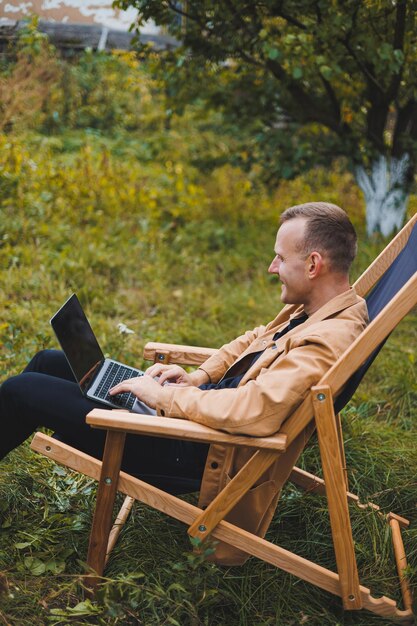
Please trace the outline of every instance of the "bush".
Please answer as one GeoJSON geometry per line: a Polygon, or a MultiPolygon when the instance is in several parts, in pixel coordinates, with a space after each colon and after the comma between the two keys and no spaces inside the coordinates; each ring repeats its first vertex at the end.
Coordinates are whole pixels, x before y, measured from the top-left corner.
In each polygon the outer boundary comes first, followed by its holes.
{"type": "Polygon", "coordinates": [[[35,19],[19,32],[19,39],[11,58],[8,63],[3,62],[0,74],[0,131],[17,131],[21,132],[29,128],[39,128],[45,118],[43,108],[48,100],[51,88],[57,82],[59,75],[58,65],[53,55],[53,49],[49,45],[46,37],[37,31],[37,20],[35,19]]]}
{"type": "Polygon", "coordinates": [[[155,79],[150,76],[145,65],[140,62],[134,53],[99,53],[87,50],[74,60],[60,60],[60,77],[55,84],[53,93],[48,103],[48,116],[44,125],[45,130],[52,131],[74,128],[91,128],[114,136],[123,129],[129,132],[160,128],[164,120],[164,114],[161,105],[162,94],[155,79]]]}

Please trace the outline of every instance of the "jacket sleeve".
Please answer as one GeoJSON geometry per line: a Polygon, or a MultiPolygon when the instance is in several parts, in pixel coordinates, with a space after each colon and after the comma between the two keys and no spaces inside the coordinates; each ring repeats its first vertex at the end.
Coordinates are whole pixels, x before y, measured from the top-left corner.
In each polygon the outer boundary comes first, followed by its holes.
{"type": "Polygon", "coordinates": [[[328,342],[317,336],[310,336],[292,343],[291,349],[281,355],[271,367],[261,370],[257,377],[234,389],[203,390],[193,387],[185,387],[167,386],[163,388],[157,407],[158,414],[168,416],[185,418],[218,429],[234,434],[244,434],[254,436],[267,436],[277,432],[284,421],[302,402],[312,386],[318,383],[324,374],[335,361],[338,355],[328,342]]]}
{"type": "Polygon", "coordinates": [[[222,346],[219,350],[202,364],[198,369],[202,369],[208,374],[210,381],[214,383],[218,382],[229,368],[251,344],[255,340],[265,331],[265,326],[259,326],[252,330],[246,332],[231,342],[222,346]]]}

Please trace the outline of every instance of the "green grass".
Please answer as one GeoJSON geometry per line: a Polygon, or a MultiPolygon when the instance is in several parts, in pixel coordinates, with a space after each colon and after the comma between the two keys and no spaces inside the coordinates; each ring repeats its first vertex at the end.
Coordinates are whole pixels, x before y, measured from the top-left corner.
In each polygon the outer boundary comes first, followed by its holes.
{"type": "MultiPolygon", "coordinates": [[[[272,254],[279,212],[289,205],[312,198],[326,198],[347,207],[361,234],[360,252],[353,271],[356,277],[385,244],[382,240],[366,241],[363,234],[363,205],[349,175],[319,171],[282,185],[272,196],[236,168],[225,166],[204,174],[188,163],[186,153],[151,162],[135,152],[134,141],[120,153],[120,145],[88,132],[54,138],[31,135],[26,139],[0,136],[0,285],[0,378],[17,373],[38,349],[57,346],[47,320],[73,290],[78,292],[105,352],[143,366],[141,350],[148,339],[217,347],[245,329],[274,318],[279,304],[279,284],[265,273],[272,254]],[[116,325],[123,321],[135,334],[120,334],[116,325]]],[[[344,613],[338,599],[253,558],[242,568],[219,568],[192,555],[184,526],[137,503],[110,560],[104,585],[94,603],[85,596],[81,583],[95,493],[95,484],[32,453],[25,443],[0,464],[0,625],[29,626],[68,624],[219,626],[382,625],[390,622],[365,612],[344,613]]],[[[417,561],[415,521],[417,452],[415,428],[417,401],[415,369],[416,312],[409,315],[389,340],[343,416],[351,489],[360,495],[413,521],[404,536],[409,559],[410,580],[415,589],[417,561]]],[[[270,539],[329,568],[335,567],[325,500],[287,486],[268,534],[270,539]]],[[[385,523],[374,512],[351,509],[361,581],[378,593],[400,598],[389,534],[385,523]]],[[[300,462],[303,467],[319,472],[317,444],[313,441],[300,462]]],[[[186,130],[173,127],[165,139],[167,146],[186,130]]]]}

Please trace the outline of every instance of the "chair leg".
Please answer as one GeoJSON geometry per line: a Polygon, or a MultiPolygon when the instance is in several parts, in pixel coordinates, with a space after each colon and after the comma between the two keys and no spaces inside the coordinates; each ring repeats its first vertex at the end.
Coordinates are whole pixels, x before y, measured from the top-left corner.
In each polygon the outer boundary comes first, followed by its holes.
{"type": "Polygon", "coordinates": [[[344,475],[346,490],[348,493],[349,489],[348,476],[347,472],[347,468],[343,438],[342,428],[340,415],[339,413],[335,415],[337,433],[338,437],[339,446],[342,462],[342,466],[344,475]]]}
{"type": "Polygon", "coordinates": [[[106,552],[105,565],[106,565],[111,552],[113,549],[117,541],[121,531],[127,520],[133,505],[135,501],[131,496],[126,496],[112,527],[110,533],[107,547],[106,552]]]}
{"type": "Polygon", "coordinates": [[[363,608],[360,594],[359,581],[349,514],[342,460],[333,405],[333,400],[330,386],[317,386],[312,389],[314,411],[327,497],[338,573],[340,578],[341,592],[344,608],[350,610],[363,608]]]}
{"type": "Polygon", "coordinates": [[[103,573],[106,557],[107,547],[112,524],[112,516],[118,481],[126,435],[127,434],[118,432],[108,431],[107,435],[99,484],[97,494],[96,506],[91,531],[87,560],[87,564],[98,576],[88,576],[86,580],[87,586],[93,588],[98,584],[99,578],[103,573]]]}
{"type": "Polygon", "coordinates": [[[411,610],[413,602],[411,593],[408,581],[404,571],[407,567],[407,561],[403,542],[402,540],[400,524],[397,518],[390,513],[388,516],[392,534],[392,539],[395,557],[402,595],[404,608],[406,610],[411,610]]]}

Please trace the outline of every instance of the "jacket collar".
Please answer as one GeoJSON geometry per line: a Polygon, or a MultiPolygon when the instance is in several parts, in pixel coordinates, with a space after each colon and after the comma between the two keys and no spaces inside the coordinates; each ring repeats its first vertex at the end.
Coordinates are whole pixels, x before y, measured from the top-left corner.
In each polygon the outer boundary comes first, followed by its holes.
{"type": "MultiPolygon", "coordinates": [[[[292,334],[306,328],[315,323],[331,317],[344,310],[356,304],[361,300],[356,293],[355,288],[351,287],[348,290],[336,296],[325,304],[308,318],[304,323],[292,329],[281,338],[277,339],[277,346],[281,346],[281,342],[285,342],[292,334]]],[[[273,322],[271,326],[276,330],[284,326],[284,322],[288,324],[289,320],[299,317],[305,313],[303,304],[298,307],[290,309],[289,306],[284,308],[273,322]],[[286,315],[282,315],[282,311],[290,310],[286,315]]]]}
{"type": "MultiPolygon", "coordinates": [[[[354,288],[350,287],[349,289],[333,298],[321,307],[310,316],[308,318],[305,323],[308,324],[320,321],[334,315],[358,302],[358,297],[354,288]]],[[[293,313],[289,315],[289,320],[299,317],[305,313],[303,305],[300,305],[293,313]]]]}
{"type": "MultiPolygon", "coordinates": [[[[308,318],[304,324],[309,325],[311,321],[315,322],[324,319],[337,313],[357,303],[359,298],[354,288],[350,286],[350,288],[329,301],[308,318]]],[[[268,329],[276,328],[285,323],[287,323],[292,319],[301,316],[304,312],[304,306],[302,305],[297,306],[292,304],[286,304],[281,310],[273,321],[268,324],[268,329]]]]}

